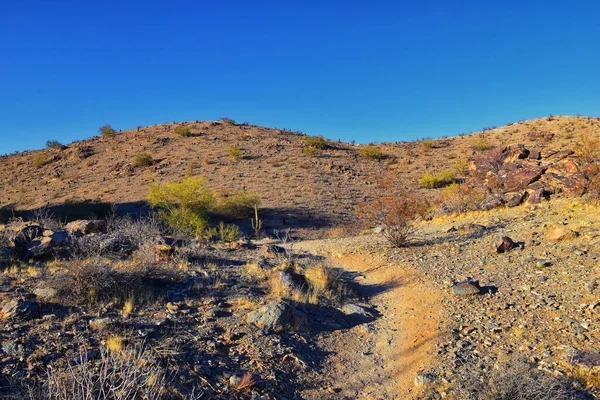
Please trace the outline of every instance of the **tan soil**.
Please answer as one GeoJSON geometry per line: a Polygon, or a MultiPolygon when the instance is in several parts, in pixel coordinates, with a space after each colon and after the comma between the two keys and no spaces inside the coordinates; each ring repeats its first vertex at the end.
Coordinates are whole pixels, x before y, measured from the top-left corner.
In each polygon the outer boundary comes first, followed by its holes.
{"type": "MultiPolygon", "coordinates": [[[[360,277],[359,281],[364,298],[382,315],[371,323],[359,325],[351,329],[336,331],[319,339],[319,347],[330,354],[324,365],[326,380],[330,383],[329,398],[406,399],[415,397],[417,393],[414,383],[415,376],[431,364],[435,351],[435,344],[440,340],[441,312],[440,293],[427,284],[419,273],[411,269],[408,264],[392,264],[378,260],[366,250],[358,254],[335,255],[331,260],[332,264],[360,277]]],[[[300,249],[323,254],[338,251],[344,239],[332,241],[312,241],[299,244],[300,249]]],[[[302,393],[303,398],[312,399],[323,398],[323,393],[309,392],[302,393]]]]}

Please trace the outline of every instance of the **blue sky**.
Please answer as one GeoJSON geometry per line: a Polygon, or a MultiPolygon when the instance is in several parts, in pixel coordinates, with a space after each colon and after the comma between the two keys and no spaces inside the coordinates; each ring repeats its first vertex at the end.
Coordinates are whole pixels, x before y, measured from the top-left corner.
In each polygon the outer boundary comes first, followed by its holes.
{"type": "Polygon", "coordinates": [[[66,143],[96,135],[99,126],[108,123],[117,129],[181,120],[216,119],[225,115],[239,121],[362,142],[410,140],[423,137],[451,136],[523,119],[554,115],[599,115],[600,5],[597,1],[422,1],[404,2],[352,1],[254,2],[244,1],[101,1],[0,1],[0,153],[43,147],[48,138],[66,143]]]}

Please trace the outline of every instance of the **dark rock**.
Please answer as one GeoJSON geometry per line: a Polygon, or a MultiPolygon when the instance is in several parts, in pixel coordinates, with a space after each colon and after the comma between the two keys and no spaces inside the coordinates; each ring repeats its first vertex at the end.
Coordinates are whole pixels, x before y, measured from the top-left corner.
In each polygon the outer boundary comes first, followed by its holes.
{"type": "Polygon", "coordinates": [[[453,291],[456,296],[467,296],[474,295],[482,293],[481,287],[480,287],[478,281],[468,280],[466,281],[460,282],[453,285],[452,288],[453,291]]]}
{"type": "Polygon", "coordinates": [[[505,236],[501,237],[502,242],[499,246],[495,246],[495,251],[500,254],[505,253],[519,246],[509,237],[505,236]]]}
{"type": "Polygon", "coordinates": [[[52,238],[43,236],[38,238],[37,238],[30,242],[26,247],[28,257],[35,258],[41,258],[49,256],[52,252],[53,248],[52,243],[52,238]]]}
{"type": "Polygon", "coordinates": [[[303,329],[308,323],[306,315],[302,313],[289,304],[283,301],[276,301],[250,313],[247,318],[247,322],[251,323],[262,329],[266,329],[279,332],[289,329],[303,329]]]}
{"type": "Polygon", "coordinates": [[[1,315],[3,319],[18,319],[16,318],[25,319],[31,317],[36,308],[36,306],[33,302],[20,299],[15,299],[10,301],[3,306],[1,311],[1,315]]]}

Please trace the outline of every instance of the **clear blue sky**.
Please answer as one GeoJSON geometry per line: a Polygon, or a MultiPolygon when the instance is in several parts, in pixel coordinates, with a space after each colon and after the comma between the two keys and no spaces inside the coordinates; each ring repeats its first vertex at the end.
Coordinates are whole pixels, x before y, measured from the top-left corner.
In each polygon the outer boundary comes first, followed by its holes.
{"type": "Polygon", "coordinates": [[[216,119],[226,115],[237,121],[301,131],[360,142],[410,140],[422,137],[450,136],[522,119],[562,114],[600,115],[600,3],[596,1],[411,1],[304,1],[300,2],[222,1],[52,1],[4,0],[0,4],[0,153],[43,147],[48,138],[68,142],[96,135],[98,127],[109,122],[116,130],[176,120],[216,119]]]}

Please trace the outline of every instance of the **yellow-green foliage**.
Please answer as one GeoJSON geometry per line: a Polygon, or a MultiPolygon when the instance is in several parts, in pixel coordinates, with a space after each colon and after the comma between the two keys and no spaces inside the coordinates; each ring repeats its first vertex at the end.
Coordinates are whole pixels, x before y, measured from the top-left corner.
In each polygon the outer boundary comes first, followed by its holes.
{"type": "Polygon", "coordinates": [[[189,136],[191,135],[191,131],[189,127],[184,125],[179,125],[175,128],[174,133],[180,136],[189,136]]]}
{"type": "Polygon", "coordinates": [[[311,157],[315,157],[319,155],[319,150],[315,147],[312,146],[302,147],[302,152],[306,155],[311,157]]]}
{"type": "Polygon", "coordinates": [[[423,139],[420,143],[420,144],[422,147],[430,149],[435,147],[435,141],[431,139],[423,139]]]}
{"type": "Polygon", "coordinates": [[[327,145],[325,140],[323,136],[304,136],[303,139],[306,144],[310,147],[321,150],[326,149],[327,145]]]}
{"type": "Polygon", "coordinates": [[[456,178],[453,172],[449,171],[443,171],[435,175],[427,173],[422,177],[419,183],[429,189],[443,187],[456,182],[456,178]]]}
{"type": "Polygon", "coordinates": [[[252,216],[254,211],[254,207],[260,205],[260,199],[258,195],[247,191],[240,191],[232,193],[219,193],[216,197],[216,203],[213,210],[218,215],[227,219],[233,219],[248,218],[252,216]]]}
{"type": "Polygon", "coordinates": [[[174,229],[186,231],[199,236],[208,226],[206,215],[215,203],[215,197],[211,190],[207,188],[204,179],[196,178],[188,178],[180,182],[171,182],[160,184],[154,183],[150,185],[147,198],[151,206],[159,209],[158,214],[159,218],[174,229]]]}
{"type": "Polygon", "coordinates": [[[384,157],[379,147],[372,145],[368,145],[359,149],[359,155],[364,158],[374,160],[379,160],[384,157]]]}
{"type": "Polygon", "coordinates": [[[491,146],[488,141],[483,138],[479,138],[475,140],[474,139],[472,146],[474,150],[487,150],[491,148],[491,146]]]}
{"type": "Polygon", "coordinates": [[[241,155],[242,151],[241,150],[238,146],[234,145],[230,145],[226,150],[228,154],[233,160],[238,160],[241,155]]]}
{"type": "Polygon", "coordinates": [[[439,201],[445,212],[458,213],[475,210],[479,209],[485,198],[485,192],[482,188],[472,187],[465,184],[460,184],[454,183],[441,190],[439,197],[439,201]]]}
{"type": "Polygon", "coordinates": [[[462,159],[458,160],[454,163],[453,168],[456,174],[464,176],[467,173],[469,165],[469,160],[467,159],[462,159]]]}
{"type": "Polygon", "coordinates": [[[47,164],[50,161],[42,154],[38,154],[35,154],[33,158],[33,165],[38,168],[39,168],[47,164]]]}
{"type": "Polygon", "coordinates": [[[117,133],[116,132],[111,126],[112,125],[107,124],[99,128],[99,132],[100,132],[102,136],[107,136],[105,137],[112,136],[117,133]]]}
{"type": "Polygon", "coordinates": [[[207,237],[212,238],[225,242],[233,242],[241,236],[241,232],[238,226],[233,224],[225,224],[224,222],[220,222],[218,226],[207,230],[207,237]]]}
{"type": "Polygon", "coordinates": [[[148,166],[152,165],[153,161],[152,157],[149,153],[145,152],[139,152],[141,153],[137,153],[134,157],[133,164],[136,167],[148,166]]]}

